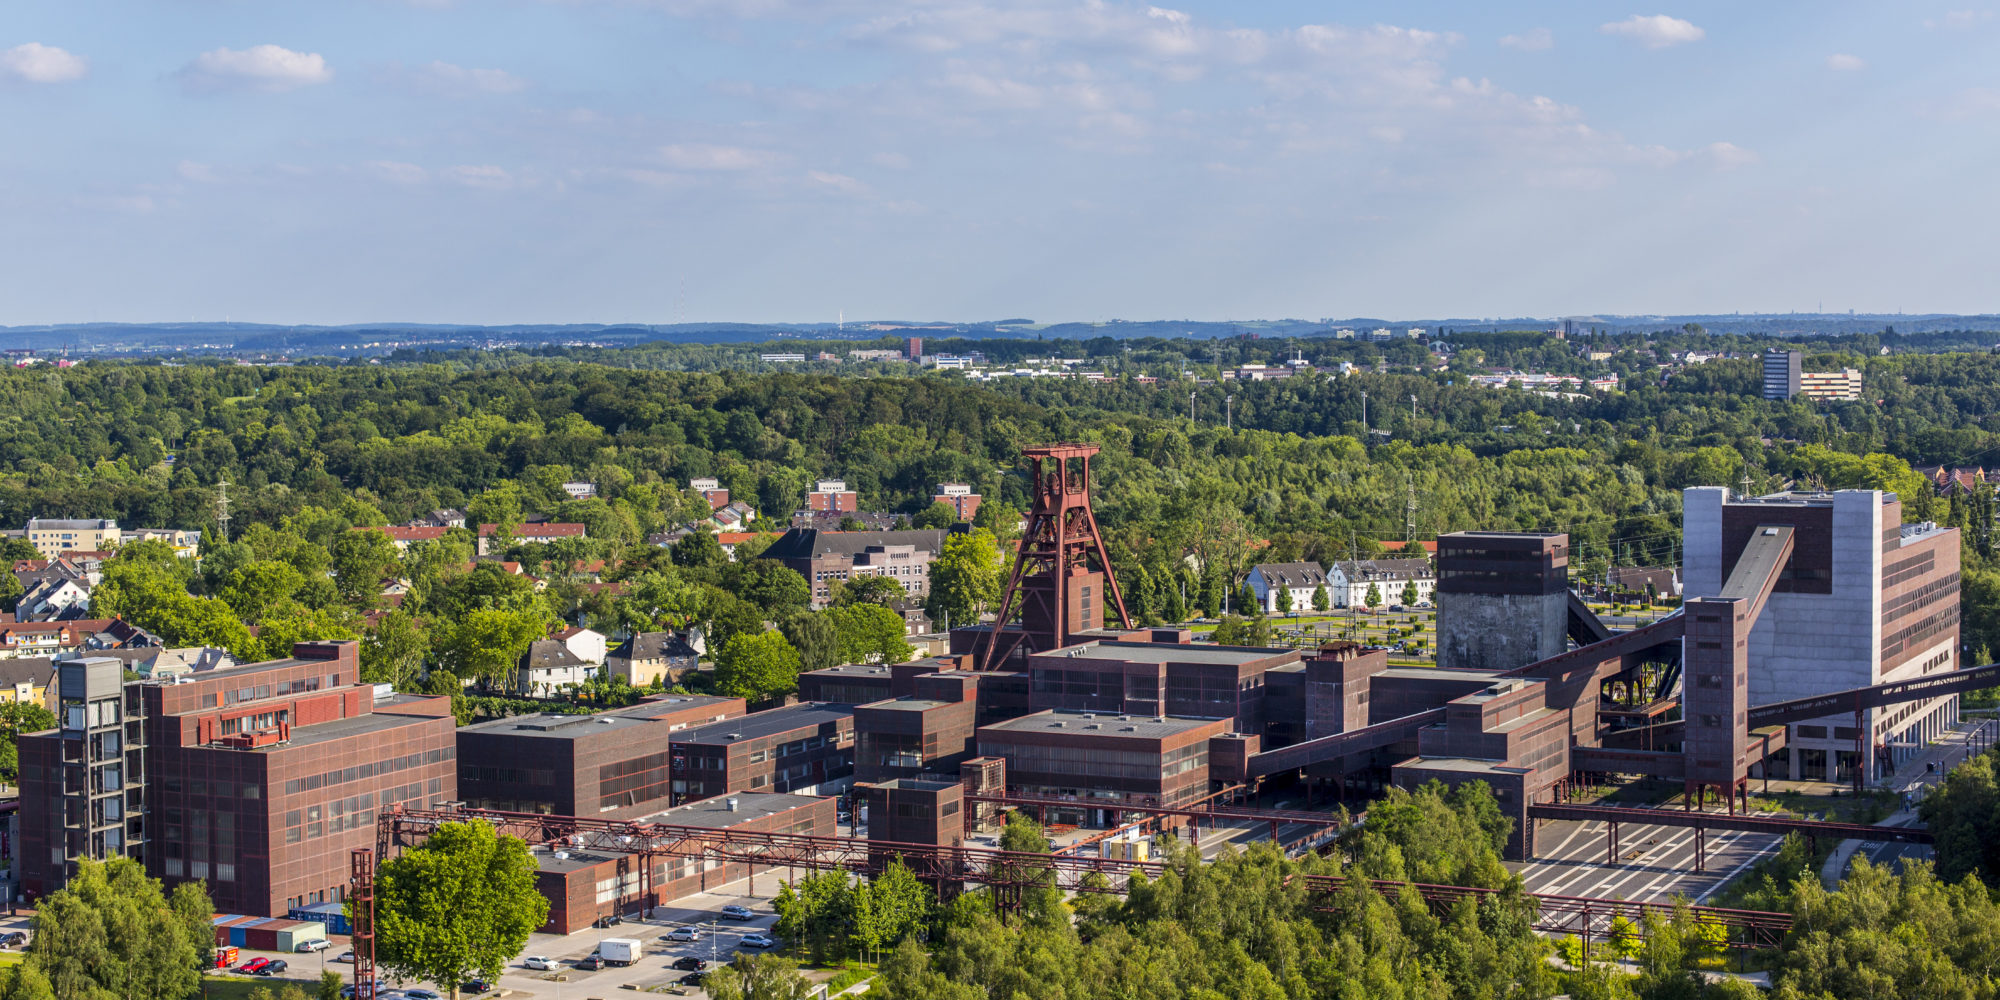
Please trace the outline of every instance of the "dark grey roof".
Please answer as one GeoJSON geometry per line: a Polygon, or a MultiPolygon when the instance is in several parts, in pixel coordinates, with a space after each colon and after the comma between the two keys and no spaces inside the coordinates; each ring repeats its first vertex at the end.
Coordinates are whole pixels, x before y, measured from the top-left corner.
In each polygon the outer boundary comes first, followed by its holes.
{"type": "Polygon", "coordinates": [[[1270,585],[1292,587],[1316,586],[1326,581],[1326,572],[1319,564],[1307,562],[1259,564],[1253,568],[1270,585]]]}
{"type": "Polygon", "coordinates": [[[671,714],[731,703],[736,699],[717,696],[693,695],[683,695],[644,700],[628,707],[610,710],[602,714],[652,720],[671,714]]]}
{"type": "Polygon", "coordinates": [[[1412,558],[1408,559],[1390,559],[1364,560],[1357,562],[1344,561],[1337,564],[1349,582],[1396,581],[1431,578],[1435,575],[1428,559],[1412,558]]]}
{"type": "Polygon", "coordinates": [[[1061,732],[1107,738],[1157,739],[1212,725],[1216,719],[1175,716],[1138,716],[1063,710],[1049,710],[979,727],[979,735],[1030,732],[1061,732]]]}
{"type": "Polygon", "coordinates": [[[588,665],[587,662],[578,657],[562,642],[551,639],[535,640],[522,658],[520,664],[521,669],[556,669],[588,665]]]}
{"type": "Polygon", "coordinates": [[[810,702],[753,713],[742,717],[685,729],[671,737],[675,744],[726,745],[821,725],[844,718],[852,718],[854,706],[850,704],[810,702]]]}
{"type": "Polygon", "coordinates": [[[573,740],[629,730],[649,725],[649,721],[626,714],[582,714],[538,713],[490,720],[461,728],[459,733],[505,734],[510,736],[557,740],[573,740]]]}
{"type": "Polygon", "coordinates": [[[699,654],[678,634],[668,631],[638,632],[608,654],[608,658],[643,660],[662,658],[693,658],[699,654]]]}
{"type": "Polygon", "coordinates": [[[47,683],[54,674],[54,661],[46,657],[22,657],[18,658],[0,658],[0,683],[9,686],[25,682],[34,682],[47,683]]]}
{"type": "Polygon", "coordinates": [[[827,554],[857,555],[874,546],[914,545],[918,550],[940,553],[947,531],[943,529],[915,529],[900,531],[866,531],[848,532],[824,531],[813,528],[792,528],[762,553],[762,557],[776,559],[807,559],[827,554]]]}

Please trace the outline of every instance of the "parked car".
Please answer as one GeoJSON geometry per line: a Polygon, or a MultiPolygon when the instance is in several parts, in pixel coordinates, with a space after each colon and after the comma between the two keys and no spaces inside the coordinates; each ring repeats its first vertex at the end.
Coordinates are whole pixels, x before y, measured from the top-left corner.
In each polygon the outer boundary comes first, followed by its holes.
{"type": "Polygon", "coordinates": [[[254,958],[238,967],[236,971],[240,973],[251,974],[255,974],[265,966],[274,960],[267,958],[254,958]]]}
{"type": "Polygon", "coordinates": [[[351,949],[343,952],[333,960],[336,962],[351,964],[355,962],[355,954],[351,949]]]}
{"type": "Polygon", "coordinates": [[[475,978],[460,984],[459,993],[477,995],[487,993],[493,990],[493,985],[482,979],[475,978]]]}
{"type": "Polygon", "coordinates": [[[674,961],[670,967],[676,970],[685,971],[701,971],[706,969],[709,963],[705,960],[691,956],[685,956],[674,961]]]}
{"type": "Polygon", "coordinates": [[[755,913],[747,907],[740,905],[732,904],[721,907],[720,916],[724,919],[746,921],[755,919],[755,913]]]}
{"type": "Polygon", "coordinates": [[[665,934],[660,936],[659,940],[678,942],[696,942],[701,940],[701,933],[698,929],[690,927],[680,927],[672,930],[665,934]]]}
{"type": "Polygon", "coordinates": [[[574,968],[587,971],[595,971],[603,969],[606,964],[601,956],[594,954],[574,962],[574,968]]]}
{"type": "Polygon", "coordinates": [[[701,971],[691,971],[677,980],[679,985],[690,986],[700,986],[708,974],[701,971]]]}
{"type": "Polygon", "coordinates": [[[762,949],[776,947],[778,943],[776,939],[763,933],[751,933],[742,936],[739,941],[739,947],[762,949]]]}
{"type": "Polygon", "coordinates": [[[10,947],[24,945],[27,940],[27,935],[20,931],[12,931],[0,935],[0,947],[10,947]]]}
{"type": "Polygon", "coordinates": [[[558,964],[552,959],[542,956],[530,956],[524,960],[525,967],[532,970],[543,971],[550,971],[558,968],[558,964]]]}
{"type": "MultiPolygon", "coordinates": [[[[351,984],[341,988],[340,996],[345,1000],[353,1000],[356,994],[356,987],[351,984]]],[[[379,1000],[390,1000],[384,991],[381,982],[378,978],[374,980],[376,996],[379,1000]]]]}
{"type": "Polygon", "coordinates": [[[295,948],[295,952],[306,953],[321,951],[330,947],[330,942],[324,939],[312,939],[299,942],[295,948]]]}
{"type": "Polygon", "coordinates": [[[408,1000],[444,1000],[442,994],[432,990],[420,988],[405,990],[408,1000]]]}
{"type": "Polygon", "coordinates": [[[256,974],[260,976],[274,976],[285,971],[288,967],[288,963],[280,958],[269,961],[256,970],[256,974]]]}
{"type": "Polygon", "coordinates": [[[593,923],[593,927],[600,929],[621,925],[623,921],[620,916],[614,914],[604,916],[599,918],[593,923]]]}

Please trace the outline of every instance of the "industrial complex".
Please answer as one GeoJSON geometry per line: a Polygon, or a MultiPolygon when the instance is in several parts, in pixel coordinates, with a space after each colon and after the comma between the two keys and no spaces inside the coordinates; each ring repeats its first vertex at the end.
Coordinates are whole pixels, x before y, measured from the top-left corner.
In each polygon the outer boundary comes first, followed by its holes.
{"type": "MultiPolygon", "coordinates": [[[[22,738],[20,872],[29,899],[60,886],[79,858],[131,855],[164,880],[206,879],[219,907],[274,916],[367,891],[367,859],[411,843],[442,818],[482,815],[534,844],[551,910],[546,930],[561,933],[774,867],[868,870],[892,855],[917,860],[939,885],[998,880],[1006,868],[967,845],[967,834],[1016,805],[1051,821],[1109,830],[1145,823],[1185,826],[1246,819],[1333,824],[1332,803],[1361,804],[1385,787],[1486,782],[1513,825],[1509,856],[1531,858],[1542,822],[1575,818],[1848,836],[1891,836],[1868,829],[1737,814],[1752,781],[1773,777],[1857,783],[1888,772],[1956,720],[1958,692],[1993,685],[1996,670],[1961,663],[1956,530],[1904,522],[1896,496],[1871,490],[1744,496],[1716,487],[1686,491],[1682,609],[1645,626],[1614,632],[1569,589],[1568,538],[1560,533],[1454,532],[1436,540],[1437,666],[1392,666],[1386,650],[1339,642],[1312,649],[1218,646],[1180,628],[1136,628],[1127,612],[1091,508],[1091,445],[1031,448],[1032,508],[994,621],[952,629],[948,654],[899,664],[855,664],[802,674],[797,702],[749,713],[741,699],[664,695],[600,715],[525,715],[456,728],[444,699],[410,697],[359,683],[354,643],[302,643],[291,658],[163,681],[128,681],[118,660],[84,658],[61,665],[59,729],[22,738]],[[1685,811],[1572,805],[1565,792],[1582,777],[1636,774],[1675,783],[1689,794],[1685,811]],[[1325,809],[1258,810],[1258,793],[1278,788],[1325,809]],[[838,836],[836,798],[869,817],[862,839],[838,836]]],[[[1102,871],[1110,855],[1074,854],[1061,864],[1102,871]]]]}

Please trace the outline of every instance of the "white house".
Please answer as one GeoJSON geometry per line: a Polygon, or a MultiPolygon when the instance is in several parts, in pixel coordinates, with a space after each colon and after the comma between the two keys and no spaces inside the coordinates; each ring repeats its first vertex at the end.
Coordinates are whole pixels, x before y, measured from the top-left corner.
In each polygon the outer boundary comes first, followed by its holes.
{"type": "Polygon", "coordinates": [[[1316,590],[1329,582],[1326,571],[1316,563],[1299,562],[1279,564],[1260,564],[1252,568],[1245,581],[1266,613],[1279,613],[1279,593],[1289,594],[1289,611],[1308,611],[1313,609],[1313,596],[1316,590]]]}
{"type": "Polygon", "coordinates": [[[581,661],[594,666],[603,664],[607,658],[608,641],[606,636],[591,629],[575,626],[571,626],[551,634],[550,638],[560,642],[581,661]]]}
{"type": "Polygon", "coordinates": [[[1329,591],[1337,607],[1349,607],[1404,603],[1406,585],[1415,583],[1417,604],[1432,602],[1436,583],[1436,574],[1427,558],[1368,560],[1337,562],[1328,570],[1329,591]],[[1372,602],[1368,599],[1368,590],[1372,585],[1378,589],[1378,599],[1372,602]]]}

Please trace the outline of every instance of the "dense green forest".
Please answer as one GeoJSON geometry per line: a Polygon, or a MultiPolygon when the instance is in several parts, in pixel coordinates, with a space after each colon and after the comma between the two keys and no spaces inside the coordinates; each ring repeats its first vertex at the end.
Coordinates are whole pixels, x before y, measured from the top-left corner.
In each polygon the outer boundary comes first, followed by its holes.
{"type": "MultiPolygon", "coordinates": [[[[1551,397],[1468,384],[1458,372],[1372,373],[1218,385],[1022,379],[975,385],[948,374],[902,377],[656,371],[557,359],[483,357],[483,364],[267,367],[104,363],[0,373],[0,524],[37,516],[117,516],[124,524],[214,529],[218,484],[229,482],[232,542],[261,524],[327,547],[341,524],[399,522],[437,507],[473,505],[491,516],[551,517],[589,524],[590,540],[564,552],[580,559],[618,557],[695,509],[683,487],[691,476],[711,476],[773,516],[794,510],[814,476],[845,477],[869,508],[921,514],[937,481],[968,481],[989,499],[988,525],[1003,535],[1026,494],[1017,451],[1023,444],[1072,439],[1099,443],[1100,514],[1136,604],[1163,614],[1164,591],[1187,589],[1189,606],[1221,581],[1185,579],[1190,554],[1214,576],[1240,573],[1253,560],[1340,559],[1404,537],[1406,514],[1418,538],[1463,528],[1568,530],[1579,571],[1677,561],[1679,488],[1697,484],[1890,488],[1905,497],[1905,515],[1966,525],[1968,641],[1993,646],[2000,575],[1990,565],[1990,519],[1983,508],[1936,499],[1910,464],[1980,462],[2000,453],[2000,355],[1903,354],[1815,359],[1864,367],[1868,400],[1824,406],[1759,400],[1755,359],[1714,361],[1610,394],[1551,397]],[[599,499],[572,501],[559,487],[572,478],[598,483],[599,499]],[[1233,394],[1231,429],[1220,427],[1225,394],[1233,394]]],[[[289,543],[265,539],[263,557],[289,543]]]]}

